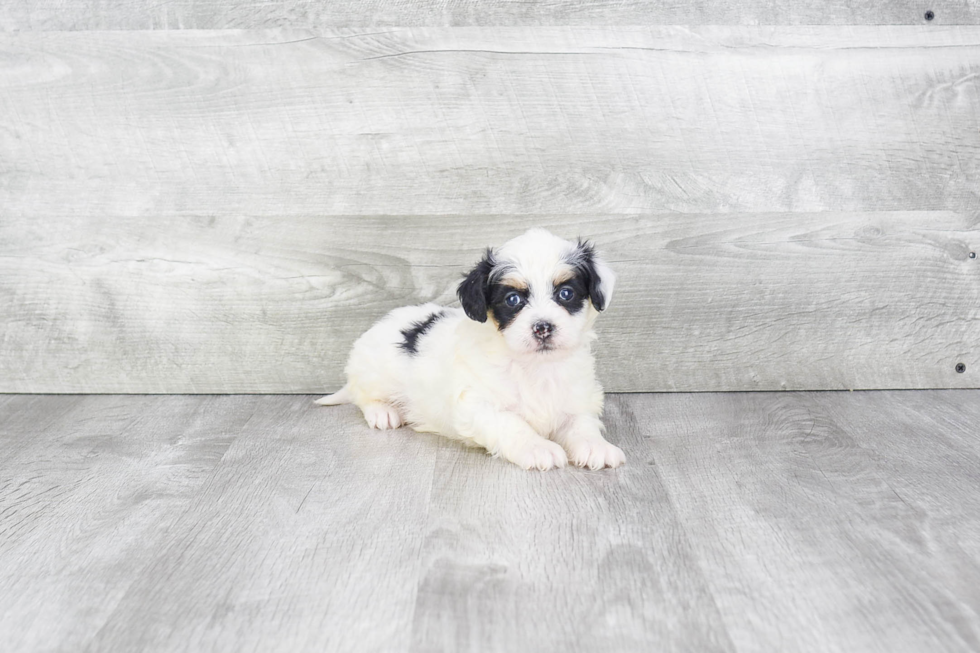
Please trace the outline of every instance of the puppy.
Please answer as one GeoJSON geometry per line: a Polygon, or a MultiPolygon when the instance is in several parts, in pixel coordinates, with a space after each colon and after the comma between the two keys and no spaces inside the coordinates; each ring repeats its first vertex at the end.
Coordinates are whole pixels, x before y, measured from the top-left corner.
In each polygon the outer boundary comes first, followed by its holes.
{"type": "Polygon", "coordinates": [[[568,242],[542,229],[532,229],[495,250],[490,248],[457,288],[462,309],[427,304],[393,310],[356,340],[345,369],[348,383],[339,391],[315,402],[321,405],[357,404],[371,428],[388,429],[407,424],[416,431],[437,433],[484,449],[525,469],[547,470],[571,463],[591,468],[616,467],[626,461],[622,451],[604,439],[602,422],[603,391],[595,376],[591,347],[595,318],[610,304],[616,277],[587,242],[568,242]]]}

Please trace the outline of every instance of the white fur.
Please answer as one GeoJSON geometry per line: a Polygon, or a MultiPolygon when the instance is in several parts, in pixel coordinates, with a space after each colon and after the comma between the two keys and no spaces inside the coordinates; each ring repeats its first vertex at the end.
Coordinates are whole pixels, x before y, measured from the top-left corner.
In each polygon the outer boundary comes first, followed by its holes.
{"type": "MultiPolygon", "coordinates": [[[[416,431],[433,432],[483,448],[522,467],[546,470],[571,463],[593,469],[618,466],[626,460],[622,450],[603,439],[601,417],[604,392],[595,377],[591,343],[595,337],[593,327],[598,312],[589,300],[577,314],[570,314],[553,299],[554,280],[570,270],[567,260],[578,247],[538,228],[510,241],[493,253],[505,271],[503,277],[524,281],[531,293],[526,306],[502,332],[492,318],[483,323],[468,318],[462,309],[429,304],[395,309],[355,341],[346,369],[347,383],[341,391],[317,401],[321,406],[352,402],[361,409],[370,427],[384,429],[407,424],[416,431]],[[403,348],[403,331],[439,311],[445,312],[417,342],[417,354],[409,355],[403,348]],[[531,333],[531,324],[544,319],[555,325],[549,351],[542,351],[531,333]]],[[[593,259],[607,307],[612,294],[616,276],[601,260],[593,259]]]]}

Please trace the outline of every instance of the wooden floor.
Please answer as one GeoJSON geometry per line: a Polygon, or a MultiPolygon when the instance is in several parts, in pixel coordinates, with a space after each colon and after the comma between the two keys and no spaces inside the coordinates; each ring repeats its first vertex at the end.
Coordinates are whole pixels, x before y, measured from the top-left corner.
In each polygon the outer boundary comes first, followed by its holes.
{"type": "Polygon", "coordinates": [[[0,640],[9,651],[367,651],[980,651],[980,390],[900,392],[610,395],[606,406],[609,437],[627,452],[627,466],[615,471],[528,472],[432,435],[369,431],[352,407],[314,408],[307,396],[0,396],[0,640]]]}

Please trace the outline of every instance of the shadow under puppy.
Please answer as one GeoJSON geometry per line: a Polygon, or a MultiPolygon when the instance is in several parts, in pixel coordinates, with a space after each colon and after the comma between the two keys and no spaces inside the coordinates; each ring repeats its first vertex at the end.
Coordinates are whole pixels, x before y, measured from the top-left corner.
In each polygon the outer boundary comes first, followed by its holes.
{"type": "Polygon", "coordinates": [[[339,392],[316,401],[319,405],[357,404],[371,428],[388,429],[406,424],[421,432],[432,432],[476,446],[527,469],[563,467],[567,462],[595,469],[618,466],[626,460],[622,451],[604,439],[602,422],[603,391],[595,376],[591,344],[595,319],[610,303],[616,275],[596,254],[590,243],[566,241],[542,229],[532,229],[495,250],[491,248],[457,288],[462,309],[429,304],[395,309],[364,333],[355,343],[346,366],[347,383],[339,392]]]}

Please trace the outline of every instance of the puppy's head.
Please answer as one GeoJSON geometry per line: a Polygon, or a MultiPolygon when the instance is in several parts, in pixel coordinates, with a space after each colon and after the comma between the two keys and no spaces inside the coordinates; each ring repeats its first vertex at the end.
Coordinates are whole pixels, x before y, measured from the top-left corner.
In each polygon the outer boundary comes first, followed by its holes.
{"type": "Polygon", "coordinates": [[[542,229],[532,229],[495,250],[488,249],[483,258],[466,276],[457,292],[466,316],[481,323],[492,322],[512,350],[521,354],[550,354],[570,351],[582,345],[591,332],[596,315],[609,305],[615,282],[615,274],[596,254],[591,244],[582,241],[574,242],[563,240],[542,229]]]}

